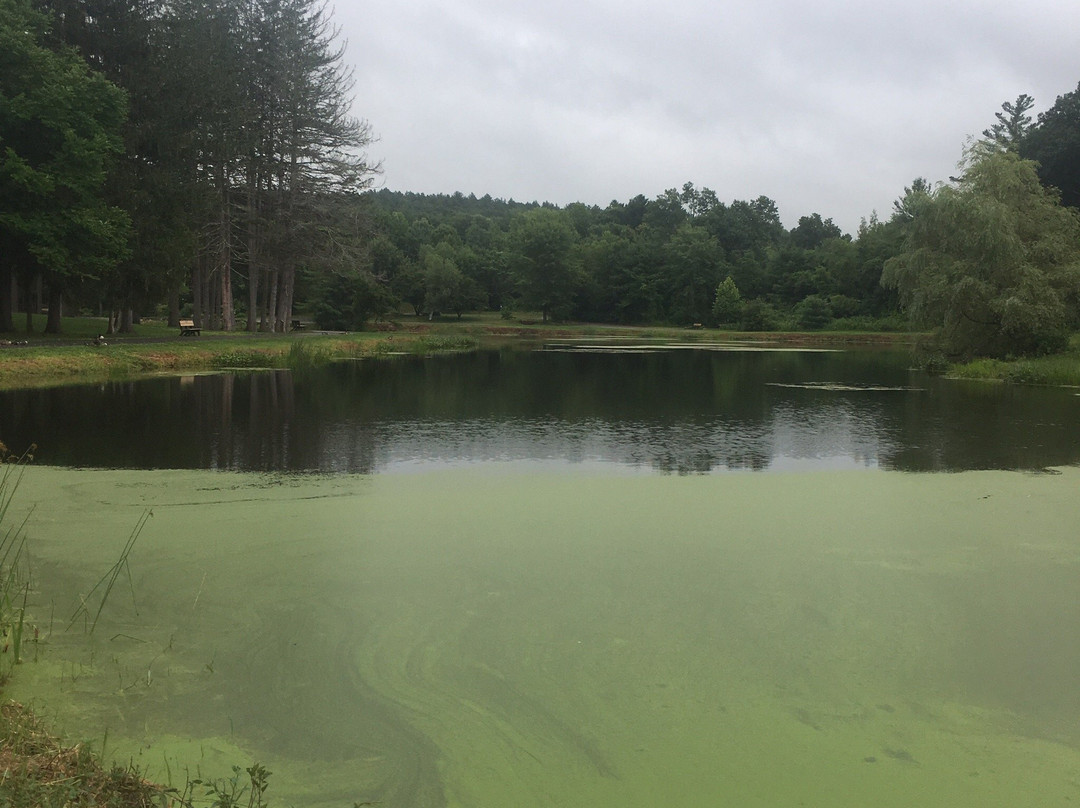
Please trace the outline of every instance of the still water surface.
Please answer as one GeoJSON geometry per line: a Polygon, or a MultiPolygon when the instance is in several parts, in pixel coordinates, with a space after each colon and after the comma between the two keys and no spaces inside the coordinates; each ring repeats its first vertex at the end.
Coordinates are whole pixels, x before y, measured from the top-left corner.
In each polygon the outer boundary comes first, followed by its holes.
{"type": "Polygon", "coordinates": [[[510,350],[451,356],[342,363],[302,376],[288,372],[211,375],[0,393],[0,438],[16,449],[37,442],[39,462],[65,466],[367,472],[464,466],[493,461],[593,465],[611,471],[697,472],[742,469],[880,468],[904,470],[1033,469],[1080,462],[1079,399],[1073,391],[945,381],[910,370],[906,353],[654,349],[646,353],[586,350],[556,343],[541,353],[510,350]]]}
{"type": "Polygon", "coordinates": [[[182,779],[178,772],[222,773],[257,758],[273,771],[270,794],[279,804],[345,806],[374,799],[387,806],[988,806],[1051,805],[1080,800],[1080,536],[1078,398],[1069,392],[950,384],[911,373],[903,357],[873,353],[578,353],[561,350],[340,365],[313,377],[271,373],[7,394],[0,399],[4,441],[32,433],[48,465],[28,469],[18,506],[37,505],[28,526],[44,641],[36,662],[22,666],[8,695],[33,702],[78,740],[107,741],[111,755],[135,759],[156,777],[182,779]],[[111,564],[146,507],[154,513],[131,555],[132,589],[117,586],[92,637],[67,618],[111,564]],[[775,473],[685,474],[757,468],[775,473]]]}

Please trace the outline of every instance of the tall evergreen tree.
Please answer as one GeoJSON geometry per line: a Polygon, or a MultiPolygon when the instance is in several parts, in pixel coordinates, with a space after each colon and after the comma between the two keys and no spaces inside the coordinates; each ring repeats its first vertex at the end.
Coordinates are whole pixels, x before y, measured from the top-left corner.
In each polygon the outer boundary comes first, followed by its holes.
{"type": "Polygon", "coordinates": [[[1058,97],[1052,107],[1039,115],[1038,121],[1021,144],[1021,156],[1037,161],[1039,167],[1039,175],[1044,184],[1058,189],[1063,203],[1072,207],[1080,207],[1080,84],[1077,89],[1058,97]]]}
{"type": "Polygon", "coordinates": [[[1018,150],[1021,144],[1031,127],[1032,117],[1026,113],[1034,106],[1034,99],[1026,94],[1021,94],[1014,103],[1006,102],[1002,103],[1002,111],[995,113],[996,123],[982,133],[987,142],[1006,150],[1018,150]]]}

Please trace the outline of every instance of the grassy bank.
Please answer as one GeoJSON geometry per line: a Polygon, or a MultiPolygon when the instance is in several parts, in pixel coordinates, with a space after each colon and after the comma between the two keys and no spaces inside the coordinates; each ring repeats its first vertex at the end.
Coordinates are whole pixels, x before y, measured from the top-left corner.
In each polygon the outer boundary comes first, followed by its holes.
{"type": "Polygon", "coordinates": [[[477,342],[468,336],[446,336],[435,334],[394,334],[367,333],[341,336],[321,335],[285,336],[239,335],[221,339],[203,338],[148,342],[114,340],[105,346],[39,344],[4,348],[0,353],[0,389],[5,389],[134,378],[147,375],[193,373],[242,368],[281,368],[316,365],[337,359],[375,357],[399,353],[423,354],[473,349],[477,342]]]}
{"type": "Polygon", "coordinates": [[[998,381],[1020,384],[1062,386],[1080,386],[1080,333],[1072,337],[1067,353],[1049,356],[1010,360],[978,359],[971,362],[952,366],[947,375],[956,378],[998,381]]]}
{"type": "Polygon", "coordinates": [[[234,765],[233,776],[214,780],[187,779],[183,788],[168,787],[147,781],[134,766],[104,765],[97,754],[83,744],[67,745],[54,735],[33,712],[17,702],[9,701],[0,706],[0,804],[9,808],[40,808],[51,805],[60,808],[254,808],[267,808],[266,790],[271,773],[257,763],[245,769],[234,765]]]}
{"type": "MultiPolygon", "coordinates": [[[[907,344],[912,335],[891,333],[821,332],[746,333],[666,327],[628,327],[588,324],[551,324],[526,316],[516,320],[505,320],[492,313],[439,322],[403,318],[399,322],[380,324],[378,330],[345,334],[299,332],[287,335],[251,334],[244,332],[204,332],[200,338],[180,337],[178,331],[160,323],[146,322],[136,326],[133,334],[109,336],[103,346],[90,344],[105,322],[94,318],[65,318],[61,336],[34,334],[27,343],[0,346],[0,389],[7,389],[135,378],[148,375],[193,373],[240,368],[298,368],[346,358],[370,358],[398,354],[426,354],[475,349],[482,341],[537,340],[560,338],[611,338],[770,341],[793,345],[907,344]]],[[[22,343],[21,334],[5,341],[22,343]]]]}
{"type": "Polygon", "coordinates": [[[0,710],[0,804],[17,808],[33,808],[37,806],[70,806],[74,808],[108,806],[118,808],[144,808],[169,804],[168,797],[162,789],[146,782],[135,772],[122,767],[104,768],[85,746],[65,746],[45,729],[33,713],[15,702],[7,702],[0,710]]]}

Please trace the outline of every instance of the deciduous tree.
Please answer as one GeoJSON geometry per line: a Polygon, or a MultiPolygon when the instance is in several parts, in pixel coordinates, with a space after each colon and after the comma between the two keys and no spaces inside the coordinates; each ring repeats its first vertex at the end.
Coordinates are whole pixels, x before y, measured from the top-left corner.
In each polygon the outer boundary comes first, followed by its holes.
{"type": "Polygon", "coordinates": [[[128,219],[124,212],[106,203],[103,192],[108,162],[120,149],[120,130],[127,106],[124,93],[99,74],[93,73],[74,51],[61,45],[54,50],[42,45],[48,29],[46,17],[33,11],[26,0],[0,0],[0,329],[12,330],[12,279],[15,274],[43,276],[49,291],[49,316],[46,331],[59,332],[62,294],[82,279],[101,276],[125,256],[128,219]]]}
{"type": "Polygon", "coordinates": [[[886,262],[882,283],[897,290],[903,307],[917,324],[937,328],[945,352],[962,357],[1033,354],[1061,348],[1068,328],[1077,324],[1077,290],[1080,286],[1080,220],[1076,212],[1059,204],[1057,194],[1040,185],[1035,164],[1014,154],[974,146],[966,155],[965,170],[956,185],[946,185],[909,199],[910,221],[902,253],[886,262]]]}
{"type": "Polygon", "coordinates": [[[524,305],[540,310],[544,321],[554,316],[565,316],[571,306],[576,279],[572,259],[572,248],[575,242],[575,232],[563,212],[542,208],[527,212],[514,219],[511,226],[511,235],[516,254],[515,261],[524,305]]]}

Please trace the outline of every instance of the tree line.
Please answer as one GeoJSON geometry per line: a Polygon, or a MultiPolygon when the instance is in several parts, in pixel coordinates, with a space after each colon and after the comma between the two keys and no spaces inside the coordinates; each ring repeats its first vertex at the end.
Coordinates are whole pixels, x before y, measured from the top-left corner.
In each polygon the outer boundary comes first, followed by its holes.
{"type": "Polygon", "coordinates": [[[935,185],[919,177],[898,196],[886,220],[872,213],[851,236],[817,213],[802,216],[790,231],[781,224],[775,203],[766,197],[723,203],[712,190],[688,183],[651,199],[641,196],[602,208],[575,203],[562,208],[484,198],[369,191],[374,223],[367,282],[312,297],[323,317],[343,328],[358,327],[366,318],[390,315],[404,301],[419,315],[459,314],[474,309],[539,311],[541,318],[628,324],[715,325],[758,331],[785,328],[890,329],[908,325],[934,332],[929,348],[953,358],[1043,354],[1063,349],[1080,322],[1080,86],[1032,121],[1030,95],[1003,104],[994,124],[966,146],[959,175],[935,185]]]}
{"type": "Polygon", "coordinates": [[[351,327],[372,316],[387,316],[403,301],[418,315],[433,317],[478,309],[537,312],[541,318],[624,324],[727,325],[756,329],[783,327],[817,328],[841,318],[850,328],[877,322],[895,312],[896,296],[879,285],[883,262],[895,252],[900,225],[872,218],[860,227],[857,239],[845,234],[831,220],[813,212],[788,231],[781,223],[775,202],[767,197],[722,203],[713,190],[687,183],[649,200],[642,195],[603,207],[575,203],[562,208],[456,195],[425,195],[384,190],[368,193],[373,224],[370,258],[371,284],[348,299],[337,290],[314,299],[327,316],[351,327]]]}
{"type": "Polygon", "coordinates": [[[896,328],[908,323],[937,332],[941,349],[952,356],[1038,353],[1059,349],[1079,322],[1077,206],[1080,202],[1080,89],[1062,96],[1033,122],[1029,95],[1003,105],[992,126],[968,146],[959,176],[933,185],[920,177],[904,189],[885,218],[873,213],[850,235],[816,212],[786,229],[771,198],[721,201],[713,190],[692,184],[602,207],[369,190],[378,169],[365,158],[371,128],[349,115],[351,82],[326,5],[311,0],[0,0],[0,330],[14,330],[16,313],[49,309],[47,330],[58,330],[65,309],[107,315],[111,329],[126,331],[138,315],[164,310],[172,323],[189,314],[205,329],[286,331],[298,310],[324,327],[353,330],[404,310],[432,319],[477,310],[538,313],[538,318],[628,324],[716,325],[747,329],[896,328]]]}

